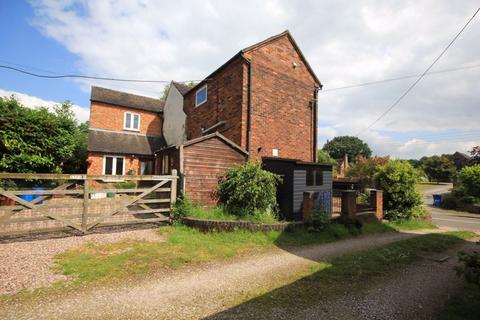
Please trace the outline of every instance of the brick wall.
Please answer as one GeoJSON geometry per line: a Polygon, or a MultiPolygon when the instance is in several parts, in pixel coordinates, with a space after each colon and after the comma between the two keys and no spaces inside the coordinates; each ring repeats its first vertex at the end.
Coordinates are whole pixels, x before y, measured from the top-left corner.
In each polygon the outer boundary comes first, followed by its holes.
{"type": "MultiPolygon", "coordinates": [[[[188,140],[197,138],[202,136],[202,128],[208,128],[216,124],[221,121],[227,122],[217,129],[220,133],[237,144],[245,148],[245,134],[242,134],[242,127],[245,131],[245,118],[242,113],[245,109],[245,102],[243,98],[244,90],[244,66],[245,62],[240,58],[236,59],[205,82],[208,89],[207,102],[195,108],[195,94],[197,90],[194,90],[185,96],[184,105],[184,109],[187,116],[186,124],[188,140]]],[[[213,133],[214,131],[208,133],[213,133]]]]}
{"type": "Polygon", "coordinates": [[[272,149],[279,149],[279,157],[300,159],[306,161],[313,161],[314,125],[314,115],[311,103],[314,96],[315,81],[287,36],[286,35],[257,49],[247,52],[246,57],[251,61],[253,70],[252,91],[251,128],[251,157],[272,156],[272,149]]]}
{"type": "MultiPolygon", "coordinates": [[[[88,161],[91,161],[91,163],[88,167],[87,174],[92,175],[103,175],[103,163],[104,153],[96,153],[90,152],[88,156],[88,161]]],[[[140,160],[138,156],[133,157],[129,155],[125,157],[125,174],[131,169],[135,170],[135,174],[140,174],[140,160]]]]}
{"type": "MultiPolygon", "coordinates": [[[[250,147],[252,159],[264,156],[272,156],[272,149],[279,149],[279,157],[300,159],[306,161],[313,161],[314,127],[314,111],[311,106],[314,95],[315,80],[309,71],[287,35],[246,53],[245,57],[251,61],[253,73],[252,86],[250,147]]],[[[186,96],[184,108],[187,115],[187,134],[188,140],[202,136],[201,127],[207,128],[221,121],[228,122],[217,130],[231,140],[246,149],[247,112],[248,90],[248,65],[240,56],[232,60],[229,64],[215,74],[206,82],[208,86],[208,101],[204,104],[195,109],[195,90],[186,96]]]]}
{"type": "Polygon", "coordinates": [[[162,117],[158,113],[123,107],[97,102],[92,102],[90,108],[90,127],[92,128],[112,130],[116,131],[135,132],[135,131],[124,130],[124,112],[130,112],[135,113],[140,115],[140,129],[139,133],[154,136],[162,136],[162,117]]]}

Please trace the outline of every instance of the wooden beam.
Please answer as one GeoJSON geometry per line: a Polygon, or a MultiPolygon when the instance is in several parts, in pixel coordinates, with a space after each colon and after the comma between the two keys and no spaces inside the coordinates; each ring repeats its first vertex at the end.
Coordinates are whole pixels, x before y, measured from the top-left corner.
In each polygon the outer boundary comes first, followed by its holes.
{"type": "Polygon", "coordinates": [[[74,174],[50,174],[28,173],[0,173],[0,179],[27,179],[34,180],[38,179],[43,180],[86,180],[84,179],[93,180],[99,180],[115,182],[122,181],[134,181],[155,180],[153,181],[178,179],[178,177],[173,175],[96,175],[74,174]]]}
{"type": "Polygon", "coordinates": [[[106,218],[115,214],[130,205],[131,205],[148,194],[157,189],[165,184],[171,180],[165,180],[158,183],[149,189],[145,191],[139,195],[132,198],[127,201],[123,204],[121,208],[112,210],[103,215],[97,219],[87,226],[87,230],[91,228],[99,223],[106,218]]]}

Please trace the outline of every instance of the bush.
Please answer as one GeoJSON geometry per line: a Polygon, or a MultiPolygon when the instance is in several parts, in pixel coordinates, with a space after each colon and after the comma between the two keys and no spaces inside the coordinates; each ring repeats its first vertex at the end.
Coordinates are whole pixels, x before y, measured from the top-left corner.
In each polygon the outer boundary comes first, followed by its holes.
{"type": "Polygon", "coordinates": [[[404,220],[408,220],[412,218],[417,208],[422,202],[421,195],[416,189],[415,185],[418,178],[417,172],[407,161],[393,160],[380,167],[374,178],[377,189],[383,189],[385,217],[390,220],[395,221],[404,220]]]}
{"type": "Polygon", "coordinates": [[[278,210],[276,196],[277,186],[282,180],[280,176],[262,169],[259,163],[247,163],[231,169],[226,172],[225,176],[219,184],[218,191],[219,200],[224,204],[227,210],[233,214],[255,214],[255,212],[271,212],[275,213],[278,210]]]}
{"type": "Polygon", "coordinates": [[[184,196],[180,196],[177,200],[175,204],[175,206],[173,210],[173,220],[177,222],[181,220],[181,218],[191,214],[189,213],[192,212],[194,208],[194,205],[184,196]]]}
{"type": "Polygon", "coordinates": [[[464,196],[459,199],[459,202],[466,204],[472,204],[476,203],[477,199],[475,197],[471,196],[464,196]]]}
{"type": "Polygon", "coordinates": [[[476,197],[480,197],[480,164],[464,167],[459,174],[459,179],[466,196],[467,195],[476,197]]]}
{"type": "Polygon", "coordinates": [[[316,209],[311,218],[309,230],[314,231],[321,231],[325,230],[327,226],[331,223],[331,220],[329,214],[322,210],[316,209]]]}
{"type": "Polygon", "coordinates": [[[457,207],[457,200],[455,196],[451,194],[443,194],[441,200],[441,207],[445,209],[456,209],[457,207]]]}
{"type": "Polygon", "coordinates": [[[476,285],[480,287],[480,255],[478,252],[468,253],[462,251],[458,253],[458,260],[464,264],[455,268],[458,276],[463,276],[467,281],[476,285]]]}
{"type": "Polygon", "coordinates": [[[136,187],[136,183],[133,181],[128,181],[124,182],[118,183],[116,185],[117,189],[135,189],[136,187]]]}

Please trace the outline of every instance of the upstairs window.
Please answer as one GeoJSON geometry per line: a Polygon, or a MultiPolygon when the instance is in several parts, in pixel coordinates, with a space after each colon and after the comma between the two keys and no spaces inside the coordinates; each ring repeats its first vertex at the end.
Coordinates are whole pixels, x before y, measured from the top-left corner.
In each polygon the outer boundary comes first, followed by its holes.
{"type": "Polygon", "coordinates": [[[104,159],[103,174],[106,175],[123,175],[124,173],[124,157],[116,156],[105,156],[104,159]]]}
{"type": "Polygon", "coordinates": [[[127,130],[139,131],[140,123],[140,115],[138,114],[133,113],[129,112],[125,112],[124,115],[124,129],[127,130]]]}
{"type": "Polygon", "coordinates": [[[207,102],[207,87],[206,85],[196,91],[195,100],[195,107],[197,107],[201,105],[206,102],[207,102]]]}

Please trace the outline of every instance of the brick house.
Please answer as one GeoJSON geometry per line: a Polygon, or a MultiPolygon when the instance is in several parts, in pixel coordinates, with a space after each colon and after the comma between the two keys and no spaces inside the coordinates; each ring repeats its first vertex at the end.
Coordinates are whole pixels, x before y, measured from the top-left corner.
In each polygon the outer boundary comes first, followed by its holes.
{"type": "Polygon", "coordinates": [[[146,174],[150,173],[163,174],[175,169],[181,174],[183,191],[188,190],[201,202],[209,204],[218,179],[227,168],[240,162],[268,157],[288,158],[306,162],[315,162],[317,153],[317,94],[321,84],[290,33],[285,31],[240,51],[225,63],[192,88],[172,81],[165,101],[125,93],[97,87],[92,87],[89,141],[88,145],[89,157],[88,174],[146,174]],[[196,183],[195,190],[188,188],[188,177],[196,183]]]}
{"type": "Polygon", "coordinates": [[[154,166],[154,152],[167,145],[162,135],[163,117],[163,107],[164,103],[160,100],[93,86],[91,91],[90,124],[88,142],[88,169],[87,174],[103,174],[112,175],[117,174],[121,175],[129,173],[138,174],[152,174],[154,166]]]}
{"type": "Polygon", "coordinates": [[[289,32],[286,31],[240,51],[230,59],[184,95],[183,109],[186,115],[186,138],[193,139],[217,131],[246,150],[250,158],[260,158],[264,156],[275,156],[315,162],[316,158],[317,140],[317,92],[321,88],[321,84],[296,43],[289,32]]]}

